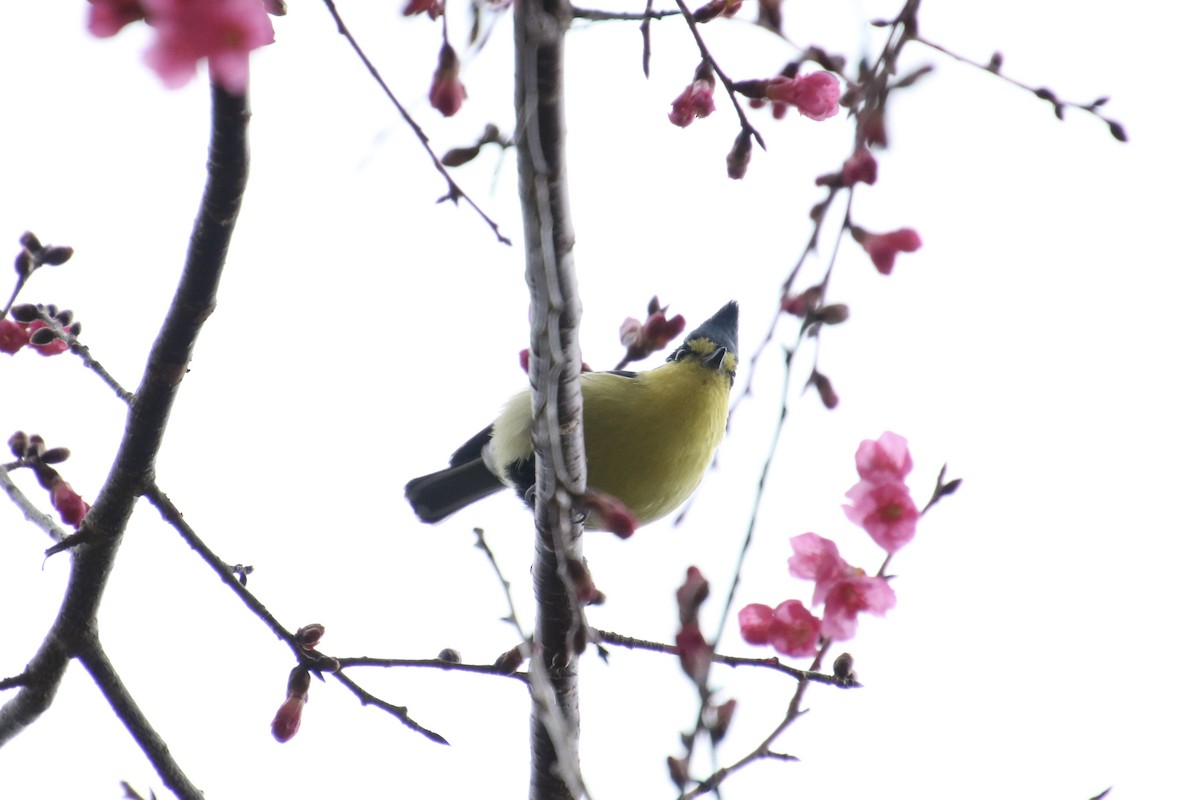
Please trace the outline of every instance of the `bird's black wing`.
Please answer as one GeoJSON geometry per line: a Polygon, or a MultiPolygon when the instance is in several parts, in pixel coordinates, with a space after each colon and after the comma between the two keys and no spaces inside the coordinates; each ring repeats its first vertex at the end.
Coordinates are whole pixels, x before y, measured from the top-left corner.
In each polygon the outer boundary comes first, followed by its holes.
{"type": "Polygon", "coordinates": [[[449,462],[451,467],[459,466],[474,460],[481,458],[483,449],[490,440],[493,426],[489,425],[474,436],[456,450],[452,455],[449,462]]]}

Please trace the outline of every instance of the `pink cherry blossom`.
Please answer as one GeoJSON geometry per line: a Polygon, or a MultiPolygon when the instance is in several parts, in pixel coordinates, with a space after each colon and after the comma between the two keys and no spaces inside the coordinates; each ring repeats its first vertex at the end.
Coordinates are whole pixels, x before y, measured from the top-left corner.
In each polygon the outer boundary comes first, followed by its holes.
{"type": "Polygon", "coordinates": [[[713,96],[714,82],[710,79],[699,79],[690,84],[673,102],[668,117],[671,123],[680,127],[687,127],[696,117],[703,118],[711,114],[715,109],[715,104],[713,96]]]}
{"type": "Polygon", "coordinates": [[[861,575],[838,582],[825,601],[824,613],[820,632],[830,639],[843,641],[853,638],[856,631],[858,614],[864,611],[881,616],[896,605],[896,596],[885,578],[861,575]]]}
{"type": "Polygon", "coordinates": [[[89,32],[96,37],[104,38],[113,36],[128,24],[144,18],[145,13],[140,0],[88,0],[90,5],[87,24],[89,32]]]}
{"type": "Polygon", "coordinates": [[[743,639],[749,644],[756,645],[764,645],[769,643],[771,627],[774,619],[774,612],[771,607],[760,603],[752,603],[742,608],[738,613],[738,622],[743,639]]]}
{"type": "Polygon", "coordinates": [[[855,456],[857,471],[863,480],[878,483],[893,481],[901,481],[911,472],[913,465],[912,458],[905,438],[887,430],[876,440],[864,440],[860,445],[855,456]]]}
{"type": "Polygon", "coordinates": [[[427,13],[431,19],[436,19],[442,15],[444,11],[441,0],[410,0],[402,12],[403,16],[412,16],[427,13]]]}
{"type": "Polygon", "coordinates": [[[840,557],[836,544],[830,540],[811,532],[794,537],[790,541],[794,554],[788,561],[789,572],[796,578],[815,580],[813,601],[814,607],[824,602],[827,595],[834,585],[848,576],[860,574],[862,570],[856,570],[840,557]]]}
{"type": "Polygon", "coordinates": [[[875,184],[877,177],[877,162],[869,150],[864,147],[859,147],[843,165],[841,175],[843,185],[848,187],[860,182],[870,185],[875,184]]]}
{"type": "Polygon", "coordinates": [[[881,234],[875,234],[863,232],[860,241],[878,271],[882,274],[887,275],[891,274],[897,254],[901,252],[914,252],[919,249],[922,243],[918,233],[910,228],[902,228],[895,231],[881,234]]]}
{"type": "Polygon", "coordinates": [[[627,349],[626,360],[631,361],[643,359],[652,353],[663,349],[676,337],[681,333],[686,325],[685,319],[680,315],[667,317],[665,310],[657,310],[650,314],[644,322],[631,317],[626,319],[622,324],[619,331],[620,341],[627,349]]]}
{"type": "Polygon", "coordinates": [[[231,93],[244,93],[248,82],[250,52],[275,41],[273,27],[261,0],[142,0],[148,23],[156,30],[157,36],[144,58],[169,88],[180,88],[195,75],[197,62],[207,58],[210,73],[214,81],[231,93]]]}
{"type": "Polygon", "coordinates": [[[830,118],[837,113],[840,87],[837,77],[833,73],[821,71],[789,78],[781,76],[772,79],[765,85],[765,97],[771,101],[793,105],[805,116],[818,121],[830,118]]]}
{"type": "Polygon", "coordinates": [[[16,353],[29,341],[29,333],[25,325],[8,319],[0,319],[0,351],[11,355],[16,353]]]}
{"type": "Polygon", "coordinates": [[[815,655],[821,631],[821,622],[798,600],[787,600],[776,607],[770,635],[772,645],[780,654],[792,657],[801,657],[815,655]]]}
{"type": "Polygon", "coordinates": [[[913,539],[920,514],[906,486],[899,482],[874,483],[863,480],[846,492],[852,503],[842,506],[848,518],[855,524],[863,527],[873,540],[889,553],[894,553],[913,539]]]}

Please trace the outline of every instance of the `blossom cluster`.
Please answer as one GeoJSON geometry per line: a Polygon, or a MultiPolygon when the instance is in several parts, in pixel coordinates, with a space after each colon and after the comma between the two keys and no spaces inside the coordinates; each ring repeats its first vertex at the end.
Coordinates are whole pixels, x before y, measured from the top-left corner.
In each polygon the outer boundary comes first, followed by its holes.
{"type": "Polygon", "coordinates": [[[157,34],[144,59],[168,88],[180,88],[195,76],[198,62],[206,58],[213,80],[229,92],[244,94],[248,82],[249,52],[274,42],[274,31],[263,0],[90,0],[88,30],[97,37],[112,37],[129,24],[143,19],[157,34]]]}
{"type": "Polygon", "coordinates": [[[655,352],[663,349],[674,339],[681,334],[686,326],[686,321],[681,315],[667,316],[667,307],[660,305],[658,297],[653,297],[649,304],[645,321],[641,321],[631,317],[626,318],[619,328],[620,341],[627,351],[622,363],[626,363],[643,359],[655,352]]]}
{"type": "Polygon", "coordinates": [[[672,108],[668,115],[669,121],[679,127],[687,127],[694,119],[707,117],[715,110],[714,93],[715,84],[711,73],[706,77],[697,79],[690,84],[684,90],[672,103],[672,108]]]}
{"type": "MultiPolygon", "coordinates": [[[[774,607],[760,603],[752,603],[739,610],[738,618],[742,636],[748,644],[773,646],[782,656],[799,657],[815,655],[822,641],[846,641],[856,634],[858,614],[866,612],[881,616],[896,605],[896,597],[886,578],[853,566],[842,558],[834,542],[811,531],[791,538],[793,554],[788,562],[789,571],[794,577],[815,582],[811,608],[823,607],[820,618],[800,600],[788,599],[774,607]]],[[[913,465],[904,437],[887,431],[877,440],[863,440],[855,456],[860,481],[846,493],[852,503],[842,506],[849,519],[868,533],[890,556],[913,538],[919,514],[904,482],[913,465]]]]}
{"type": "Polygon", "coordinates": [[[886,276],[892,272],[897,254],[901,252],[914,252],[921,247],[922,242],[918,233],[913,228],[904,228],[881,234],[871,233],[853,226],[851,232],[856,241],[862,245],[878,271],[886,276]]]}
{"type": "Polygon", "coordinates": [[[35,332],[41,329],[50,329],[49,325],[40,319],[36,319],[30,322],[21,322],[4,318],[0,323],[0,353],[13,355],[26,346],[44,356],[53,356],[66,351],[69,347],[67,341],[51,334],[47,334],[37,337],[38,343],[33,342],[35,332]],[[48,342],[40,343],[43,336],[53,336],[48,342]]]}
{"type": "MultiPolygon", "coordinates": [[[[817,121],[828,119],[837,114],[842,89],[837,76],[827,71],[818,71],[802,75],[784,74],[768,79],[745,80],[732,84],[732,89],[750,98],[750,105],[755,108],[770,104],[775,118],[782,118],[789,107],[794,107],[804,116],[817,121]]],[[[693,81],[673,102],[668,116],[671,123],[686,128],[694,119],[706,117],[715,110],[714,97],[715,81],[712,69],[706,62],[698,69],[693,81]]]]}
{"type": "Polygon", "coordinates": [[[39,434],[29,435],[22,431],[17,431],[7,440],[10,451],[18,460],[19,466],[32,469],[40,485],[49,492],[52,505],[64,523],[78,528],[91,507],[52,466],[68,459],[71,451],[63,447],[47,448],[45,441],[39,434]]]}
{"type": "Polygon", "coordinates": [[[11,319],[0,319],[0,353],[14,355],[26,346],[45,356],[57,355],[68,350],[70,346],[67,337],[76,337],[83,330],[80,322],[74,320],[73,312],[68,309],[59,310],[54,304],[20,304],[12,307],[10,311],[11,319]]]}
{"type": "Polygon", "coordinates": [[[750,97],[750,107],[761,108],[769,105],[774,119],[783,119],[789,108],[794,107],[804,116],[819,122],[836,115],[841,96],[841,87],[836,75],[826,70],[800,75],[795,64],[791,64],[779,75],[768,80],[745,81],[735,84],[735,89],[750,97]]]}

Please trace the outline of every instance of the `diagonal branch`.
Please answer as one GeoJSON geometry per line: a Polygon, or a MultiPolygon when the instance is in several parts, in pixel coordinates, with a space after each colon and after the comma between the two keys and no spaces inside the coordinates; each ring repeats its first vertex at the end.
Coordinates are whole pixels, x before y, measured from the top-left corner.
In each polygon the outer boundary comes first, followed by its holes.
{"type": "Polygon", "coordinates": [[[181,798],[203,799],[203,792],[193,785],[171,754],[168,745],[154,729],[134,700],[100,644],[98,635],[94,631],[86,639],[77,655],[81,663],[92,677],[110,706],[138,743],[168,788],[181,798]]]}
{"type": "MultiPolygon", "coordinates": [[[[62,606],[43,643],[28,665],[22,687],[0,710],[0,745],[7,741],[37,719],[51,703],[70,658],[80,655],[95,635],[97,611],[136,500],[153,481],[155,463],[178,387],[187,371],[191,351],[204,322],[215,307],[216,292],[248,175],[246,136],[248,113],[244,98],[214,87],[208,177],[177,291],[149,356],[140,387],[131,402],[125,432],[110,472],[79,532],[67,540],[74,559],[62,606]]],[[[146,751],[148,742],[138,740],[146,751]]]]}

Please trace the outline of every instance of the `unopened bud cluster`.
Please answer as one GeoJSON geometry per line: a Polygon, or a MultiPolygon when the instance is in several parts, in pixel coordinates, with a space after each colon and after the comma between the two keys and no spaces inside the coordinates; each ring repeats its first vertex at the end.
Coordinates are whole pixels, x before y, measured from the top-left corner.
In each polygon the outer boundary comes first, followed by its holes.
{"type": "Polygon", "coordinates": [[[61,310],[53,304],[23,304],[13,306],[10,312],[11,319],[0,320],[0,352],[13,355],[27,345],[44,356],[54,356],[70,349],[69,339],[78,336],[82,330],[82,324],[74,319],[73,312],[68,309],[61,310]]]}
{"type": "Polygon", "coordinates": [[[622,365],[645,358],[654,352],[664,349],[672,340],[682,333],[686,325],[685,319],[681,315],[667,316],[667,306],[661,305],[658,296],[653,296],[648,304],[646,320],[640,321],[631,317],[627,318],[620,327],[619,335],[621,344],[626,347],[626,353],[622,361],[622,365]]]}
{"type": "Polygon", "coordinates": [[[70,451],[64,447],[47,448],[44,438],[36,434],[30,435],[18,430],[8,440],[10,452],[17,458],[17,466],[32,469],[41,487],[49,493],[52,507],[57,511],[64,523],[78,528],[91,507],[51,465],[62,463],[70,457],[70,451]]]}
{"type": "Polygon", "coordinates": [[[20,249],[15,260],[14,267],[20,280],[25,281],[34,271],[43,266],[59,266],[67,262],[72,256],[74,252],[70,246],[43,245],[34,233],[26,231],[19,239],[20,249]]]}

